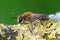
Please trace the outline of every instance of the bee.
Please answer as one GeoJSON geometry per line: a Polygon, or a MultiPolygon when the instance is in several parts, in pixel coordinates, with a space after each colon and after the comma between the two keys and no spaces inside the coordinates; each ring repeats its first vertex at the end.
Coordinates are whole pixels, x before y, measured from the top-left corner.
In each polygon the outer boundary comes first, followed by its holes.
{"type": "Polygon", "coordinates": [[[22,22],[28,21],[32,23],[34,21],[38,20],[39,19],[41,21],[45,20],[49,20],[48,16],[44,14],[35,14],[31,12],[27,12],[23,13],[20,17],[20,14],[17,19],[17,21],[20,23],[24,23],[22,22]]]}

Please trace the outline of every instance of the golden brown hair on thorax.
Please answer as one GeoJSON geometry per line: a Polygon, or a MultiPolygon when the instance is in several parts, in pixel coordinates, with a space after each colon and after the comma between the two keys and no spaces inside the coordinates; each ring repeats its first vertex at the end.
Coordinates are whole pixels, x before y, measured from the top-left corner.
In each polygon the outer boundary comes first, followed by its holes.
{"type": "Polygon", "coordinates": [[[25,19],[27,19],[29,16],[30,18],[33,13],[31,12],[26,12],[22,14],[22,17],[25,19]]]}

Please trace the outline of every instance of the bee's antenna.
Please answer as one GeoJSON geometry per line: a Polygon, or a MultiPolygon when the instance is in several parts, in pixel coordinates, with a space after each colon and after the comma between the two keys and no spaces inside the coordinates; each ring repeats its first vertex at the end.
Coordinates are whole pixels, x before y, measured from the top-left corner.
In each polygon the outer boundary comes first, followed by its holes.
{"type": "Polygon", "coordinates": [[[16,14],[13,12],[11,12],[12,17],[10,18],[13,19],[17,18],[16,14]]]}
{"type": "Polygon", "coordinates": [[[14,19],[18,17],[16,17],[11,17],[11,19],[14,19]]]}

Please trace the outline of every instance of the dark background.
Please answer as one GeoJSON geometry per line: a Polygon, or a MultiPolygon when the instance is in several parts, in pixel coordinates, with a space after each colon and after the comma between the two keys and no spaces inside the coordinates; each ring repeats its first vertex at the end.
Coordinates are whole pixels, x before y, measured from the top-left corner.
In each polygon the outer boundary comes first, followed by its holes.
{"type": "Polygon", "coordinates": [[[25,12],[30,11],[36,13],[41,13],[50,14],[55,13],[60,11],[60,0],[0,0],[0,23],[9,24],[17,24],[16,18],[12,18],[12,17],[17,16],[20,14],[24,13],[25,12]]]}

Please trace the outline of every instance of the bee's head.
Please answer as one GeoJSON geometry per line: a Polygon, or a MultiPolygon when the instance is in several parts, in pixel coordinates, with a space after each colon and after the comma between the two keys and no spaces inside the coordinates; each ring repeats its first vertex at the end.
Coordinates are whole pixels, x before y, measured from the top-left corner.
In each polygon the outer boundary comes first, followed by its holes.
{"type": "Polygon", "coordinates": [[[18,21],[20,23],[24,22],[23,21],[23,17],[22,16],[18,16],[17,22],[18,21]]]}

